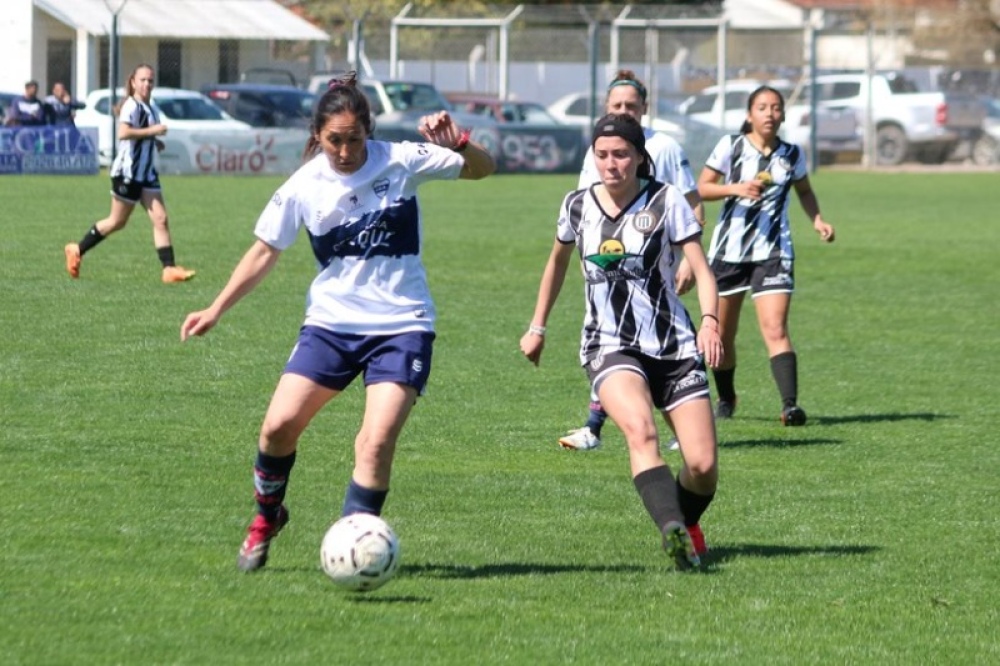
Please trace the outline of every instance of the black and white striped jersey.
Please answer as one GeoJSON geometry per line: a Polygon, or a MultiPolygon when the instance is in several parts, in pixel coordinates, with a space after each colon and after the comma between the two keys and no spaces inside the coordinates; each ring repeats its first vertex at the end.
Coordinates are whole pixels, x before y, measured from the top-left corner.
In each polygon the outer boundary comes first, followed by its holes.
{"type": "MultiPolygon", "coordinates": [[[[111,178],[121,177],[127,180],[150,184],[159,180],[156,164],[156,145],[155,136],[142,139],[119,139],[117,154],[110,173],[111,178]]],[[[159,114],[152,105],[140,102],[133,97],[129,97],[122,105],[119,115],[119,122],[127,124],[134,128],[141,129],[160,124],[159,114]]]]}
{"type": "Polygon", "coordinates": [[[621,350],[634,350],[657,359],[687,359],[698,355],[694,324],[676,293],[673,274],[675,258],[672,247],[690,239],[699,240],[701,231],[692,210],[677,188],[657,181],[649,181],[633,202],[613,218],[605,213],[597,199],[594,186],[573,192],[564,197],[557,228],[557,238],[561,243],[575,244],[580,255],[585,284],[586,310],[581,340],[580,360],[585,364],[604,354],[621,350]]]}
{"type": "Polygon", "coordinates": [[[753,263],[775,258],[792,260],[794,256],[788,212],[794,182],[806,177],[808,173],[803,151],[797,146],[780,140],[777,147],[766,157],[742,134],[725,136],[718,143],[706,162],[706,167],[722,174],[726,184],[750,181],[762,176],[771,183],[763,192],[760,200],[737,197],[726,198],[712,236],[708,256],[710,262],[717,259],[731,263],[753,263]]]}

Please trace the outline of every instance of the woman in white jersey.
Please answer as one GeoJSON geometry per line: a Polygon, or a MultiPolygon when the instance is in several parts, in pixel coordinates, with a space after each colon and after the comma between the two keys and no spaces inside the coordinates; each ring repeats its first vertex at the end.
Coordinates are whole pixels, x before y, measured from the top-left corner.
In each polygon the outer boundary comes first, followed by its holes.
{"type": "Polygon", "coordinates": [[[238,264],[227,284],[208,309],[189,314],[181,327],[181,340],[208,332],[223,315],[266,276],[286,248],[304,231],[313,249],[319,271],[308,292],[305,322],[266,412],[259,439],[254,481],[257,512],[239,552],[238,567],[248,572],[265,566],[271,540],[289,520],[283,501],[299,437],[317,412],[362,373],[367,391],[363,422],[355,440],[355,463],[342,508],[342,515],[363,512],[379,515],[388,494],[392,462],[398,436],[430,373],[435,314],[421,258],[423,236],[416,189],[425,181],[484,178],[496,169],[492,157],[443,111],[422,118],[418,130],[428,143],[390,143],[370,140],[374,127],[370,105],[351,73],[333,81],[316,105],[306,157],[310,159],[277,190],[255,224],[256,241],[238,264]]]}
{"type": "Polygon", "coordinates": [[[699,179],[699,191],[704,200],[725,200],[711,240],[708,256],[717,281],[720,295],[720,326],[726,353],[722,364],[713,371],[718,397],[715,417],[725,419],[733,417],[737,401],[734,378],[737,359],[735,342],[742,305],[747,292],[751,292],[761,333],[768,351],[771,369],[782,401],[781,420],[786,426],[800,426],[806,423],[806,412],[798,405],[797,358],[788,333],[788,316],[794,285],[794,256],[788,211],[793,187],[802,207],[823,242],[834,242],[834,228],[822,219],[816,197],[810,185],[804,153],[799,147],[780,140],[778,132],[784,117],[784,99],[777,90],[763,85],[754,91],[748,99],[747,117],[740,134],[723,137],[710,155],[699,179]]]}
{"type": "Polygon", "coordinates": [[[560,292],[572,254],[577,249],[582,260],[587,307],[582,334],[580,358],[594,390],[613,421],[623,432],[628,448],[633,481],[644,506],[663,536],[664,547],[681,569],[699,566],[699,548],[686,527],[695,526],[714,496],[717,483],[716,438],[710,403],[706,364],[714,367],[723,354],[717,326],[717,290],[700,243],[702,229],[678,188],[651,179],[643,129],[632,116],[610,114],[595,125],[592,147],[601,183],[569,193],[562,202],[554,244],[543,274],[531,326],[519,342],[523,354],[537,365],[543,352],[547,319],[560,292]],[[698,300],[703,314],[700,327],[696,327],[676,292],[674,281],[675,246],[680,246],[696,278],[698,300]],[[677,433],[685,462],[676,480],[660,454],[654,408],[677,433]]]}
{"type": "MultiPolygon", "coordinates": [[[[704,211],[690,163],[683,149],[677,141],[663,133],[644,128],[645,147],[651,161],[651,174],[657,180],[677,187],[692,208],[699,223],[704,226],[704,211]]],[[[605,113],[629,115],[640,122],[648,110],[647,89],[631,70],[620,70],[609,85],[605,102],[605,113]]],[[[600,435],[607,416],[595,394],[591,396],[587,421],[582,427],[569,431],[559,439],[560,446],[567,449],[585,451],[596,449],[601,445],[600,435]]],[[[589,148],[584,159],[578,185],[581,190],[601,181],[593,156],[593,149],[589,148]]],[[[678,293],[682,294],[689,290],[694,282],[687,261],[682,256],[675,275],[678,293]]],[[[671,447],[676,449],[676,441],[672,440],[671,447]]]]}
{"type": "Polygon", "coordinates": [[[196,272],[176,265],[167,214],[157,170],[156,155],[165,146],[159,138],[167,133],[167,126],[161,123],[156,108],[150,101],[154,83],[154,70],[148,65],[140,64],[131,73],[126,84],[125,99],[115,111],[119,118],[117,155],[110,171],[112,203],[109,216],[93,225],[79,242],[67,244],[64,249],[67,270],[72,278],[79,278],[82,256],[111,234],[125,227],[137,203],[141,203],[152,223],[154,246],[162,266],[161,278],[164,283],[184,282],[192,278],[196,272]]]}

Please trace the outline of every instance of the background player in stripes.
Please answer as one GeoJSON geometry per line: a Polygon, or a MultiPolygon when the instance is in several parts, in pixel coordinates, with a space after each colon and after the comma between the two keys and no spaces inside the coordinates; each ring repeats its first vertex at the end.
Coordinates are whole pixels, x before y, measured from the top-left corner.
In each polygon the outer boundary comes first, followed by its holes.
{"type": "Polygon", "coordinates": [[[72,278],[79,278],[82,257],[108,236],[125,227],[137,203],[141,203],[152,221],[154,246],[162,266],[162,280],[166,283],[184,282],[194,276],[195,272],[176,265],[167,212],[162,193],[157,167],[157,152],[163,149],[163,143],[159,138],[167,133],[167,126],[161,123],[156,108],[150,101],[154,84],[154,70],[148,65],[140,64],[131,73],[126,83],[126,96],[120,106],[113,111],[119,116],[117,154],[110,171],[112,203],[109,216],[93,225],[80,242],[67,244],[64,249],[67,270],[72,278]]]}
{"type": "Polygon", "coordinates": [[[224,314],[264,278],[303,229],[308,236],[319,270],[309,289],[305,322],[271,400],[260,433],[254,470],[256,513],[238,555],[238,568],[249,572],[265,566],[271,541],[289,520],[284,498],[300,435],[320,409],[363,373],[366,391],[364,418],[354,441],[355,463],[342,506],[342,516],[360,512],[380,515],[389,490],[390,475],[397,439],[429,376],[436,314],[422,261],[422,222],[416,189],[430,180],[481,179],[495,171],[494,159],[443,111],[422,118],[418,130],[428,143],[391,143],[371,140],[374,124],[370,106],[353,73],[334,80],[316,105],[306,155],[308,161],[279,188],[258,219],[254,242],[209,308],[189,314],[181,326],[181,340],[207,333],[224,314]]]}
{"type": "Polygon", "coordinates": [[[794,285],[794,255],[788,211],[792,188],[816,232],[824,242],[834,242],[834,228],[823,220],[816,197],[810,184],[804,153],[799,147],[783,141],[778,135],[784,112],[784,99],[777,90],[763,85],[748,98],[747,118],[739,134],[722,137],[710,155],[699,179],[699,191],[705,200],[725,200],[712,236],[708,257],[717,280],[720,296],[720,322],[726,358],[713,372],[719,399],[715,417],[724,419],[733,417],[737,399],[734,382],[737,359],[735,343],[743,301],[747,292],[751,292],[761,333],[768,351],[771,369],[782,401],[781,420],[785,425],[796,426],[806,423],[806,413],[798,404],[798,360],[788,333],[788,317],[794,285]]]}
{"type": "MultiPolygon", "coordinates": [[[[678,188],[694,211],[699,224],[705,225],[704,210],[689,160],[680,144],[667,134],[644,127],[645,149],[651,160],[651,174],[656,180],[673,185],[678,188]]],[[[619,70],[609,85],[605,101],[605,113],[629,115],[641,123],[643,116],[648,113],[647,88],[632,70],[619,70]]],[[[595,449],[601,445],[600,437],[607,415],[596,395],[591,395],[588,418],[584,426],[570,431],[559,439],[559,444],[564,448],[583,451],[595,449]]],[[[578,186],[581,190],[601,181],[593,156],[593,148],[588,148],[581,170],[578,186]]],[[[693,283],[691,271],[682,254],[675,276],[678,292],[682,294],[689,290],[693,283]]],[[[676,439],[672,439],[670,447],[677,448],[676,439]]]]}
{"type": "Polygon", "coordinates": [[[608,115],[596,123],[592,145],[602,184],[568,193],[561,206],[555,241],[543,273],[531,325],[519,342],[523,354],[537,366],[544,348],[547,319],[560,292],[574,248],[579,252],[585,276],[586,311],[579,356],[596,394],[626,439],[633,482],[650,516],[663,535],[664,547],[682,569],[697,566],[705,546],[697,523],[714,496],[718,479],[716,438],[710,403],[706,364],[713,367],[723,356],[717,321],[718,293],[700,242],[702,229],[678,188],[651,179],[642,126],[630,115],[608,115]],[[675,246],[679,246],[695,274],[702,326],[696,327],[676,292],[674,281],[675,246]],[[685,463],[675,480],[661,455],[653,410],[659,411],[678,436],[685,463]]]}

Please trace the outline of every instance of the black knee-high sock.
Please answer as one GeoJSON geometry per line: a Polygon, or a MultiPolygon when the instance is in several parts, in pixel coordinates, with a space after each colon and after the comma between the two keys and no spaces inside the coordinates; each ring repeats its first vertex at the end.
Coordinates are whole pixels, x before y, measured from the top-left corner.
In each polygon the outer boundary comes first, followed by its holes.
{"type": "Polygon", "coordinates": [[[95,223],[88,231],[81,240],[79,244],[79,249],[81,256],[104,240],[105,236],[98,231],[95,223]]]}
{"type": "Polygon", "coordinates": [[[686,527],[690,527],[699,523],[701,517],[705,512],[714,498],[715,494],[707,495],[708,496],[695,493],[685,488],[682,484],[678,475],[676,482],[677,486],[678,501],[681,511],[684,516],[684,523],[686,527]]]}
{"type": "Polygon", "coordinates": [[[346,516],[356,513],[368,513],[376,516],[380,515],[388,494],[388,490],[378,490],[363,487],[351,479],[345,494],[341,515],[346,516]]]}
{"type": "Polygon", "coordinates": [[[174,250],[173,250],[172,246],[157,247],[156,249],[159,259],[164,268],[175,266],[174,250]]]}
{"type": "Polygon", "coordinates": [[[258,451],[254,469],[255,498],[259,513],[269,520],[274,520],[277,516],[285,496],[289,476],[295,461],[296,453],[283,457],[276,457],[258,451]]]}
{"type": "Polygon", "coordinates": [[[678,501],[677,486],[668,466],[664,465],[644,471],[634,477],[633,481],[646,509],[653,521],[661,531],[666,524],[672,521],[683,522],[683,516],[678,501]]]}
{"type": "Polygon", "coordinates": [[[728,402],[732,402],[736,400],[736,395],[734,383],[735,371],[735,367],[728,369],[719,369],[713,370],[713,376],[715,381],[717,394],[719,399],[728,402]]]}
{"type": "Polygon", "coordinates": [[[794,350],[776,355],[770,359],[771,370],[781,397],[783,407],[797,405],[797,357],[794,350]]]}
{"type": "Polygon", "coordinates": [[[603,409],[600,402],[594,401],[590,403],[588,419],[585,425],[595,436],[599,437],[603,426],[606,421],[608,415],[603,409]]]}

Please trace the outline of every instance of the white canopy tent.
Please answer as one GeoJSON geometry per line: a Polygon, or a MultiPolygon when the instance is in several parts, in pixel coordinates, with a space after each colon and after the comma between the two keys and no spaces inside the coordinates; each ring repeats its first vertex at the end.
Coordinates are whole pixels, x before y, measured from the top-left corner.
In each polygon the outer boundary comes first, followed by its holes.
{"type": "Polygon", "coordinates": [[[124,37],[151,37],[181,39],[193,38],[328,41],[329,35],[273,0],[127,0],[123,5],[121,0],[34,0],[34,6],[71,28],[84,30],[91,35],[107,35],[110,30],[113,10],[122,7],[119,16],[119,34],[124,37]]]}

